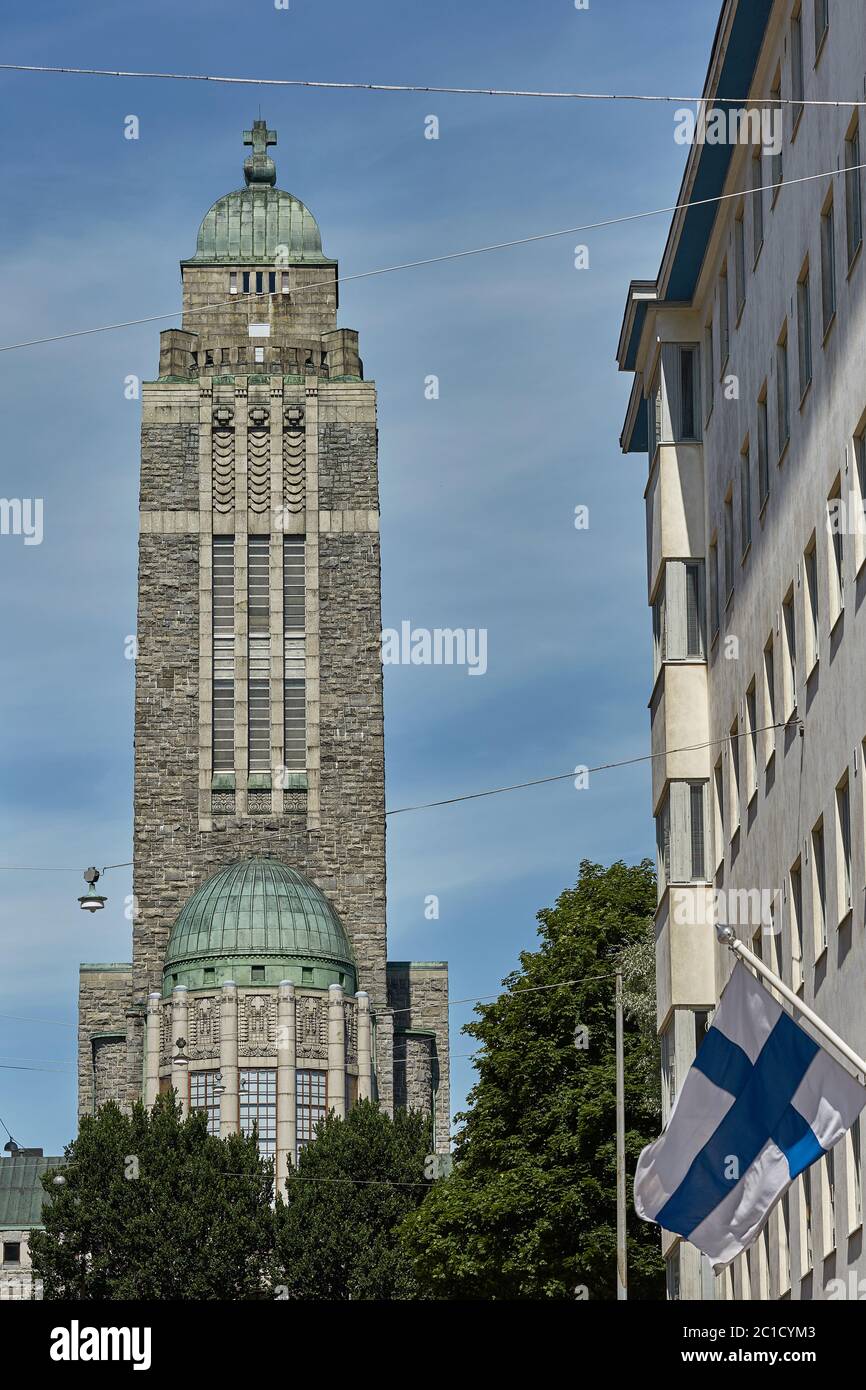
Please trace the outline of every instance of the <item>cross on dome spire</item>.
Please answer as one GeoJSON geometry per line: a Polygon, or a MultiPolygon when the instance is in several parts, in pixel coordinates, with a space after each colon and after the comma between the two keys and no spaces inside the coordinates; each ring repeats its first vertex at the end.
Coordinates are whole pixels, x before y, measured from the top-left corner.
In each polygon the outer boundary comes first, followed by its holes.
{"type": "Polygon", "coordinates": [[[262,185],[274,186],[276,182],[276,171],[274,162],[267,152],[267,148],[277,144],[277,132],[267,127],[266,121],[259,119],[254,122],[251,130],[243,131],[243,145],[252,147],[253,153],[244,160],[244,179],[249,187],[262,185]]]}

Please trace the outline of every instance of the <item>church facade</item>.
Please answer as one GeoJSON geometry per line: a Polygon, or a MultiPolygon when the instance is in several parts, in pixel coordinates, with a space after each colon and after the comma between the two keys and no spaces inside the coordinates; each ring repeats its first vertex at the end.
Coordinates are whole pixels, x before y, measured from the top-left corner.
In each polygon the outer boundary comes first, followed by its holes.
{"type": "Polygon", "coordinates": [[[272,132],[259,120],[246,135],[245,186],[218,199],[203,218],[194,255],[182,263],[183,327],[161,332],[158,380],[143,385],[136,685],[132,963],[83,964],[80,977],[79,1112],[87,1115],[111,1098],[124,1106],[174,1087],[184,1108],[204,1109],[213,1134],[258,1128],[260,1147],[275,1158],[279,1183],[327,1110],[343,1115],[357,1098],[375,1097],[386,1111],[403,1105],[433,1113],[436,1151],[447,1152],[449,1137],[448,984],[445,964],[387,961],[384,772],[376,390],[364,377],[357,332],[337,326],[338,266],[323,253],[319,228],[304,203],[276,187],[272,132]]]}

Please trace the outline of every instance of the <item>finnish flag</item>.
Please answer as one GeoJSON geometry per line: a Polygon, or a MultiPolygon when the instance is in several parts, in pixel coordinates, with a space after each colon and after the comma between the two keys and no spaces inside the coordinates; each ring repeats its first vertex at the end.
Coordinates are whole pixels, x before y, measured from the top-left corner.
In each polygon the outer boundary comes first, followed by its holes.
{"type": "Polygon", "coordinates": [[[866,1089],[794,1022],[741,962],[737,963],[661,1137],[641,1152],[634,1182],[635,1209],[640,1217],[684,1237],[710,1258],[717,1274],[755,1240],[774,1205],[795,1177],[838,1143],[866,1103],[866,1089]]]}

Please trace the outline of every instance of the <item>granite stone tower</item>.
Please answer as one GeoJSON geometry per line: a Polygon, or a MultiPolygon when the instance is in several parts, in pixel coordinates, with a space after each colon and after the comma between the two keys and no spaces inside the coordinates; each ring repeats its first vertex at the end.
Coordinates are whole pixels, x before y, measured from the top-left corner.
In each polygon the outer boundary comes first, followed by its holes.
{"type": "Polygon", "coordinates": [[[203,217],[194,256],[182,262],[183,327],[161,333],[159,377],[143,386],[135,730],[133,964],[83,965],[80,984],[79,1110],[85,1114],[111,1097],[126,1105],[174,1085],[184,1106],[206,1109],[215,1134],[258,1125],[261,1147],[275,1155],[280,1178],[327,1108],[342,1114],[358,1095],[434,1111],[437,1149],[448,1147],[449,1093],[446,966],[386,961],[384,776],[376,391],[364,378],[356,331],[337,327],[338,267],[324,255],[318,225],[302,202],[276,187],[272,130],[258,120],[246,134],[245,186],[220,198],[203,217]]]}

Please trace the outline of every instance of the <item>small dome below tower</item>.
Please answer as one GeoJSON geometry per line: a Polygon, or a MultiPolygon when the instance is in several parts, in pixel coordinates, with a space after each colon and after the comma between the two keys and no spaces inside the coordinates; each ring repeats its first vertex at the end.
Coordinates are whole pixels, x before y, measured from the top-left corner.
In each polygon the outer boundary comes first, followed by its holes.
{"type": "Polygon", "coordinates": [[[253,151],[244,161],[245,188],[233,191],[218,199],[207,212],[200,226],[195,255],[183,264],[245,265],[309,264],[332,265],[336,263],[323,254],[319,225],[306,206],[291,194],[276,187],[276,166],[266,150],[277,143],[276,131],[269,130],[265,121],[256,120],[251,130],[244,132],[244,141],[253,151]]]}
{"type": "Polygon", "coordinates": [[[163,992],[167,997],[178,983],[193,990],[214,987],[229,979],[242,986],[258,985],[275,987],[284,979],[323,990],[331,984],[342,984],[347,993],[355,993],[358,984],[353,953],[337,913],[322,892],[303,874],[272,858],[251,858],[223,867],[202,885],[183,906],[172,930],[165,959],[163,992]]]}

